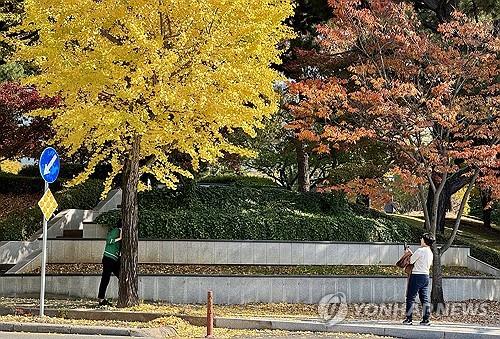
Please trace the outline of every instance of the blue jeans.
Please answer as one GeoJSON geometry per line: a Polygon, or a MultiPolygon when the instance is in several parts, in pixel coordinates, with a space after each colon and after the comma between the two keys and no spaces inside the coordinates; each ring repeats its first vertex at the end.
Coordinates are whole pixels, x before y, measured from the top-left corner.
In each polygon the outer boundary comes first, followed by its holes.
{"type": "Polygon", "coordinates": [[[409,279],[406,297],[406,315],[407,319],[412,319],[412,316],[415,299],[418,293],[421,304],[423,308],[423,320],[425,321],[429,320],[430,316],[429,287],[429,275],[425,274],[411,274],[409,279]]]}

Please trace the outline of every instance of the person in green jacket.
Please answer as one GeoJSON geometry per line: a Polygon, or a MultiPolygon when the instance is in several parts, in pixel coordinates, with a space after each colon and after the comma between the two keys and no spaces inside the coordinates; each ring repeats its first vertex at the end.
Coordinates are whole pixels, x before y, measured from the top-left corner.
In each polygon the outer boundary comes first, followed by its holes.
{"type": "Polygon", "coordinates": [[[110,302],[105,298],[106,290],[110,280],[112,272],[117,277],[119,277],[120,269],[120,251],[122,235],[122,224],[121,219],[119,219],[117,225],[108,231],[102,260],[103,270],[98,293],[99,306],[103,306],[110,305],[110,302]]]}

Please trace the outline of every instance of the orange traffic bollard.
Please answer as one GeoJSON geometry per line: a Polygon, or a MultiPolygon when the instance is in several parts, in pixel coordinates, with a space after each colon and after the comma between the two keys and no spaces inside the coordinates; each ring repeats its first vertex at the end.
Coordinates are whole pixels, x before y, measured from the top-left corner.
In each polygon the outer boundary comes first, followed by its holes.
{"type": "Polygon", "coordinates": [[[213,304],[213,293],[212,291],[208,291],[207,298],[207,333],[206,338],[213,338],[213,327],[214,323],[213,304]]]}

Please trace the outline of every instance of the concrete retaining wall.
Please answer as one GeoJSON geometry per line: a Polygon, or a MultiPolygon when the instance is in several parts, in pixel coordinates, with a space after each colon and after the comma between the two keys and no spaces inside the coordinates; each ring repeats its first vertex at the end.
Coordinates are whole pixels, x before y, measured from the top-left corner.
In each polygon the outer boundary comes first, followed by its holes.
{"type": "MultiPolygon", "coordinates": [[[[47,235],[49,238],[53,237],[62,236],[63,230],[68,229],[81,229],[83,226],[83,222],[87,220],[93,220],[95,212],[96,211],[90,210],[69,209],[61,212],[56,218],[58,217],[58,219],[53,221],[53,226],[49,227],[47,235]]],[[[40,238],[41,240],[41,233],[40,238]]]]}
{"type": "MultiPolygon", "coordinates": [[[[394,265],[403,253],[403,244],[365,243],[331,242],[286,242],[264,241],[175,241],[141,240],[139,244],[139,262],[146,263],[203,264],[248,264],[271,265],[394,265]]],[[[93,240],[89,239],[75,240],[69,240],[58,239],[48,241],[48,262],[59,263],[101,263],[105,240],[93,240]]],[[[468,247],[451,247],[442,257],[443,265],[467,266],[467,259],[470,252],[468,247]]],[[[414,244],[413,249],[418,248],[414,244]]]]}
{"type": "Polygon", "coordinates": [[[42,258],[41,250],[39,250],[34,252],[28,257],[24,260],[18,263],[13,267],[6,272],[8,274],[17,274],[30,273],[41,267],[41,256],[42,258]]]}
{"type": "Polygon", "coordinates": [[[88,239],[105,239],[107,235],[108,230],[109,230],[107,226],[99,224],[93,223],[84,223],[83,226],[83,238],[88,239]]]}
{"type": "Polygon", "coordinates": [[[24,259],[28,257],[34,252],[41,248],[41,243],[37,241],[29,242],[31,241],[9,241],[0,247],[0,264],[16,264],[24,259]]]}
{"type": "Polygon", "coordinates": [[[105,199],[99,202],[99,203],[94,209],[94,210],[99,212],[100,213],[108,212],[108,211],[116,209],[119,204],[120,206],[122,199],[122,190],[120,189],[115,189],[110,191],[105,199]]]}
{"type": "Polygon", "coordinates": [[[468,256],[467,260],[468,264],[467,266],[469,269],[489,274],[493,276],[495,276],[500,277],[500,269],[498,269],[473,257],[469,256],[468,256]]]}
{"type": "MultiPolygon", "coordinates": [[[[106,199],[100,202],[94,210],[86,210],[70,209],[59,212],[54,218],[49,221],[47,236],[51,238],[57,237],[62,235],[64,229],[82,229],[85,222],[92,222],[99,214],[113,209],[117,207],[121,200],[121,190],[111,190],[106,199]]],[[[22,273],[40,266],[40,262],[39,253],[41,248],[42,230],[40,229],[30,238],[31,242],[10,242],[0,243],[0,263],[7,264],[14,264],[16,265],[7,272],[9,273],[22,273]]]]}
{"type": "MultiPolygon", "coordinates": [[[[241,304],[258,302],[275,303],[283,302],[315,304],[326,294],[342,292],[350,303],[361,302],[384,303],[404,301],[407,279],[403,277],[374,277],[360,276],[338,277],[269,276],[140,276],[139,295],[142,300],[161,300],[173,303],[205,303],[207,290],[214,291],[216,304],[241,304]]],[[[471,299],[500,300],[500,278],[444,278],[443,285],[445,298],[449,301],[458,301],[471,299]]],[[[77,297],[96,298],[100,277],[91,275],[65,276],[48,275],[46,283],[46,293],[77,297]]],[[[0,295],[5,296],[18,296],[39,293],[40,277],[31,275],[19,276],[0,276],[0,295]]],[[[117,298],[117,279],[113,277],[107,293],[109,297],[117,298]]]]}
{"type": "MultiPolygon", "coordinates": [[[[110,210],[116,209],[121,200],[121,189],[113,190],[109,192],[107,197],[103,200],[92,210],[68,209],[60,212],[52,219],[50,221],[48,225],[48,238],[54,238],[63,235],[63,230],[68,230],[83,229],[84,222],[91,222],[101,214],[110,210]]],[[[34,234],[31,240],[41,239],[42,235],[42,231],[41,229],[34,234]]]]}

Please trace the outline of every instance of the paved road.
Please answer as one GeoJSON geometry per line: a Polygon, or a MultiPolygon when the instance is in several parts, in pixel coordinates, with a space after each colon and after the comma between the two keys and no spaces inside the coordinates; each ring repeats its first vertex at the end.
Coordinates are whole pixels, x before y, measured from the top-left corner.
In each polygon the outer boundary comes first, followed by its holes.
{"type": "Polygon", "coordinates": [[[48,334],[38,333],[16,332],[0,332],[0,339],[33,339],[37,338],[44,339],[62,339],[68,337],[76,339],[107,339],[128,338],[132,338],[130,337],[106,336],[81,335],[69,334],[48,334]]]}
{"type": "Polygon", "coordinates": [[[275,338],[286,339],[367,339],[386,338],[390,338],[388,337],[371,336],[366,334],[343,334],[325,333],[323,334],[313,334],[303,335],[303,334],[284,336],[267,336],[251,337],[239,336],[234,338],[242,339],[244,338],[261,339],[275,338]]]}
{"type": "MultiPolygon", "coordinates": [[[[0,332],[0,339],[33,339],[37,338],[44,339],[60,339],[70,337],[76,339],[107,339],[128,338],[132,337],[105,336],[80,335],[58,334],[27,333],[10,332],[0,332]]],[[[284,338],[295,339],[324,339],[328,338],[333,339],[345,339],[368,338],[376,338],[376,336],[370,337],[352,334],[347,336],[340,335],[336,335],[332,334],[327,336],[323,335],[303,335],[281,336],[275,338],[286,339],[284,338]]],[[[251,338],[255,339],[260,338],[274,338],[267,335],[266,337],[237,337],[240,338],[251,338]]]]}

